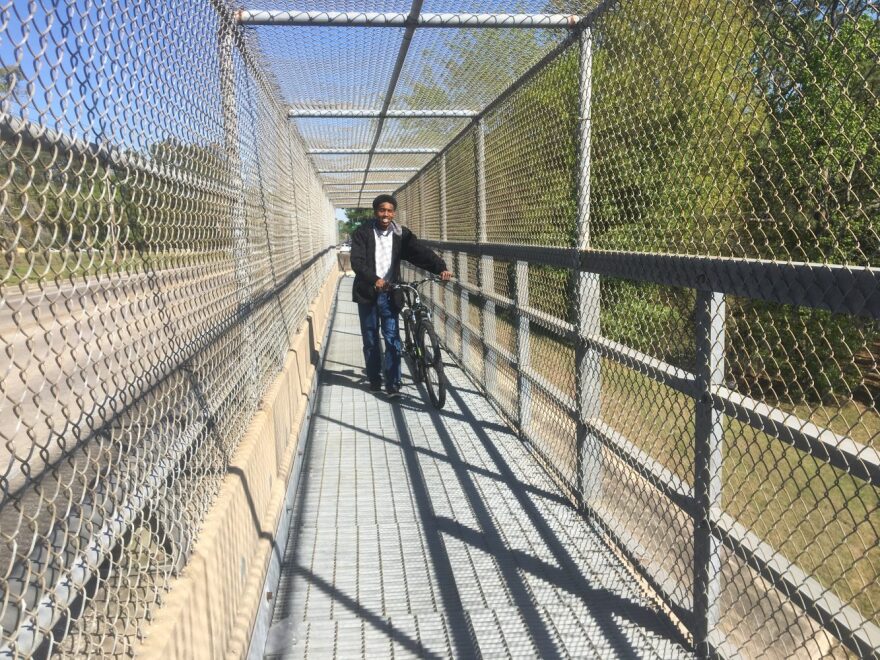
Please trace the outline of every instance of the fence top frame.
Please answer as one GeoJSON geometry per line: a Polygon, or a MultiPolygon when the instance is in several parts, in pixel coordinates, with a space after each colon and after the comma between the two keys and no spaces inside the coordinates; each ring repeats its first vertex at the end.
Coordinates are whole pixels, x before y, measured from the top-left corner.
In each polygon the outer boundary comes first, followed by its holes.
{"type": "Polygon", "coordinates": [[[448,13],[426,12],[413,13],[395,12],[355,12],[242,9],[235,12],[238,24],[247,25],[351,27],[397,28],[406,27],[436,28],[543,29],[572,29],[582,20],[582,16],[567,14],[528,13],[448,13]]]}
{"type": "MultiPolygon", "coordinates": [[[[288,117],[292,119],[330,119],[379,118],[381,114],[381,109],[350,109],[291,107],[288,112],[288,117]]],[[[428,119],[471,118],[477,115],[479,111],[466,109],[438,109],[420,110],[396,109],[386,111],[386,118],[419,119],[428,119]]]]}
{"type": "MultiPolygon", "coordinates": [[[[377,150],[387,118],[437,119],[468,118],[475,122],[500,101],[496,98],[486,109],[436,108],[420,110],[391,110],[391,105],[414,33],[419,28],[551,29],[568,31],[566,44],[614,4],[617,0],[603,0],[586,15],[541,13],[453,13],[421,12],[423,0],[413,0],[410,12],[349,12],[285,10],[240,9],[234,12],[234,20],[240,26],[374,27],[405,28],[405,30],[381,109],[306,108],[294,106],[288,109],[289,119],[349,119],[368,118],[378,120],[370,149],[365,151],[309,151],[314,155],[352,153],[368,155],[362,188],[366,187],[375,154],[390,154],[395,152],[377,150]]],[[[500,96],[506,97],[531,77],[532,67],[500,96]]],[[[552,58],[544,56],[538,64],[545,64],[552,58]]],[[[429,152],[401,151],[396,153],[427,153],[429,152]]],[[[432,154],[438,154],[443,151],[437,148],[432,154]]],[[[556,54],[560,49],[554,48],[551,53],[556,54]]],[[[446,147],[457,139],[457,134],[446,147]]]]}

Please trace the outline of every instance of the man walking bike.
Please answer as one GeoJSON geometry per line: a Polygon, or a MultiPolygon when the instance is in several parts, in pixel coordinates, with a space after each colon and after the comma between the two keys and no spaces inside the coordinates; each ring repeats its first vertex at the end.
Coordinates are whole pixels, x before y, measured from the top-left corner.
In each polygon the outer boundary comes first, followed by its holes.
{"type": "Polygon", "coordinates": [[[397,201],[392,195],[380,195],[373,200],[374,218],[354,231],[351,238],[351,266],[355,273],[353,299],[358,306],[365,364],[371,391],[381,391],[383,376],[386,392],[392,396],[398,395],[401,383],[401,345],[398,322],[398,311],[386,286],[400,281],[400,259],[439,275],[446,282],[452,277],[443,260],[431,250],[420,243],[412,231],[395,223],[397,201]],[[385,343],[385,361],[383,370],[381,363],[380,331],[385,343]]]}

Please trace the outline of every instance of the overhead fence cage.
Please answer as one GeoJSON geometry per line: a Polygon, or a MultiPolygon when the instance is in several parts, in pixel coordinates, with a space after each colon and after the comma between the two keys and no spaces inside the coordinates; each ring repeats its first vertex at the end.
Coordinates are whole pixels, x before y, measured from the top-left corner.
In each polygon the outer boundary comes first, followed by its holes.
{"type": "Polygon", "coordinates": [[[337,208],[366,208],[377,193],[397,192],[399,219],[442,255],[457,277],[453,285],[432,285],[429,297],[446,350],[464,367],[584,516],[594,523],[690,637],[700,655],[763,657],[871,656],[880,653],[880,496],[880,186],[880,9],[871,1],[653,2],[343,0],[330,8],[277,1],[255,7],[200,0],[170,12],[127,2],[72,4],[49,15],[35,4],[5,8],[0,128],[4,169],[0,436],[5,453],[0,520],[2,579],[0,654],[30,655],[52,649],[71,654],[133,653],[150,615],[186,562],[226,465],[333,262],[337,208]]]}

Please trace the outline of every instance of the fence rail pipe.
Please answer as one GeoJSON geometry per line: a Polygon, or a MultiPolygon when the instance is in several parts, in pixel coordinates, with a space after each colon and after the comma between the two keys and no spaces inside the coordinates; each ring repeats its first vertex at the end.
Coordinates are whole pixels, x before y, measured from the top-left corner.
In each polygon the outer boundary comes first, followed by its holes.
{"type": "MultiPolygon", "coordinates": [[[[288,117],[292,119],[300,118],[304,119],[315,118],[343,118],[347,119],[358,118],[378,118],[382,116],[380,109],[345,109],[323,108],[294,108],[288,110],[288,117]]],[[[428,109],[424,110],[406,109],[393,109],[386,112],[385,117],[390,118],[413,119],[427,119],[440,118],[444,119],[471,118],[477,115],[477,111],[464,109],[428,109]]]]}
{"type": "Polygon", "coordinates": [[[437,242],[429,241],[429,246],[477,255],[485,254],[506,260],[524,260],[536,265],[578,269],[608,277],[681,288],[702,289],[763,301],[830,311],[836,314],[852,315],[880,320],[880,267],[857,267],[789,261],[785,262],[746,258],[597,250],[562,247],[497,243],[476,244],[457,241],[437,242]],[[838,291],[840,295],[824,295],[828,291],[838,291]]]}
{"type": "Polygon", "coordinates": [[[250,10],[242,9],[237,14],[238,23],[246,25],[301,26],[352,27],[380,27],[403,28],[413,26],[424,28],[479,28],[568,29],[576,27],[581,19],[577,15],[529,13],[446,13],[424,12],[412,18],[406,12],[358,12],[271,10],[250,10]]]}
{"type": "MultiPolygon", "coordinates": [[[[378,148],[374,150],[363,148],[315,148],[307,150],[309,155],[367,155],[371,154],[388,155],[429,154],[435,154],[439,153],[439,149],[423,147],[414,147],[412,148],[378,148]]],[[[371,169],[368,171],[376,171],[371,169]]]]}

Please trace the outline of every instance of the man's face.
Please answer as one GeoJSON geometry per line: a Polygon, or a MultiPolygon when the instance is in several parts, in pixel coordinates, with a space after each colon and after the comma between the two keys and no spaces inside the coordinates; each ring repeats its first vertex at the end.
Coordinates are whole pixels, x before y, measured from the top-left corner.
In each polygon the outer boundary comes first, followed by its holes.
{"type": "Polygon", "coordinates": [[[389,202],[384,202],[378,206],[375,212],[378,222],[379,229],[386,230],[395,217],[396,213],[394,206],[389,202]]]}

